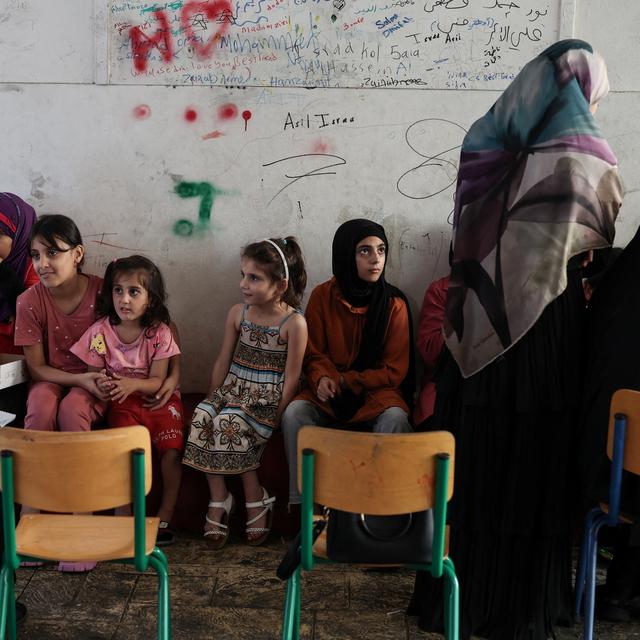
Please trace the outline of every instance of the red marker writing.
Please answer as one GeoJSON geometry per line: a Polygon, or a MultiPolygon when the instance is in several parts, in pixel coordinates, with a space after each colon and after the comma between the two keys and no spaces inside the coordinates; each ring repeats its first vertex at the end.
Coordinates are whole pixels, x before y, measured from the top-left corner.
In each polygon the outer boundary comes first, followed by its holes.
{"type": "Polygon", "coordinates": [[[242,117],[245,122],[245,125],[244,130],[247,131],[247,124],[252,115],[251,111],[247,110],[246,110],[242,112],[242,117]]]}

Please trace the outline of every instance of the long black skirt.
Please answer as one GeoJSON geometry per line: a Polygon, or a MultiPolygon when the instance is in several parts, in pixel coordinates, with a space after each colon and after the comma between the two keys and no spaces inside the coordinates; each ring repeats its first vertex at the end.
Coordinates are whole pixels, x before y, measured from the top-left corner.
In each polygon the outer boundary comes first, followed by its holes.
{"type": "MultiPolygon", "coordinates": [[[[453,358],[445,352],[438,376],[436,408],[432,428],[451,430],[456,438],[454,497],[449,507],[450,541],[449,553],[455,565],[460,585],[461,638],[469,638],[471,634],[496,640],[546,640],[553,632],[554,624],[572,620],[571,556],[573,505],[572,459],[578,410],[585,303],[579,270],[571,270],[567,290],[549,305],[531,330],[500,358],[469,379],[463,379],[453,358]]],[[[429,574],[418,573],[409,613],[419,615],[419,626],[426,630],[441,630],[442,602],[442,581],[433,580],[429,574]]]]}

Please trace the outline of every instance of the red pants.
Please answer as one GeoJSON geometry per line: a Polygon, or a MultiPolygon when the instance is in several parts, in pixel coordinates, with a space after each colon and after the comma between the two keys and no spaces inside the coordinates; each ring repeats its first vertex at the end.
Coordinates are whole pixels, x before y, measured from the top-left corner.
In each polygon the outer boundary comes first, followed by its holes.
{"type": "Polygon", "coordinates": [[[150,432],[152,442],[160,454],[171,449],[182,451],[184,442],[183,408],[179,393],[175,392],[165,406],[153,411],[143,407],[144,400],[139,396],[129,396],[120,405],[116,402],[110,403],[107,422],[109,427],[120,427],[136,425],[144,425],[150,432]]]}
{"type": "Polygon", "coordinates": [[[27,413],[25,419],[25,429],[41,430],[80,431],[89,431],[92,425],[101,419],[105,412],[107,403],[99,399],[80,387],[65,387],[51,382],[35,382],[30,386],[27,402],[27,413]]]}

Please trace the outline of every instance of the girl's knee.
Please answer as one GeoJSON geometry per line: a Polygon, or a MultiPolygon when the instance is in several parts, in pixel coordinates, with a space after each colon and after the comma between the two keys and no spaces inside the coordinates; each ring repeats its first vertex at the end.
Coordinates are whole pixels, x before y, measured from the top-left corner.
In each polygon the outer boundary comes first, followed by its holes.
{"type": "Polygon", "coordinates": [[[58,409],[58,423],[60,431],[90,431],[93,423],[97,416],[95,407],[99,400],[83,389],[73,387],[65,397],[60,401],[58,409]]]}
{"type": "Polygon", "coordinates": [[[161,461],[165,461],[173,463],[180,465],[181,450],[174,448],[167,448],[165,449],[158,449],[158,455],[161,461]]]}
{"type": "Polygon", "coordinates": [[[45,382],[39,382],[32,385],[29,391],[27,399],[27,410],[25,418],[25,429],[40,430],[55,430],[57,422],[57,417],[60,400],[64,390],[61,386],[53,383],[45,382]]]}

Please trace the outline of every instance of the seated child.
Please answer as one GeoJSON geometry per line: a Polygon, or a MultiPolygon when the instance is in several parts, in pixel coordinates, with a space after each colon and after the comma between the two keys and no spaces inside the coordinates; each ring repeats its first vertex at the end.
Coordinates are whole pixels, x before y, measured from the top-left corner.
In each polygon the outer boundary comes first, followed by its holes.
{"type": "MultiPolygon", "coordinates": [[[[70,348],[95,320],[95,303],[103,281],[98,277],[81,273],[85,252],[80,233],[73,220],[63,215],[42,215],[32,227],[29,242],[31,262],[41,280],[18,296],[16,306],[15,345],[24,348],[25,358],[31,377],[24,428],[38,430],[87,431],[104,416],[107,395],[97,386],[102,374],[87,371],[87,365],[70,352],[70,348]]],[[[60,571],[86,571],[96,566],[91,562],[60,562],[60,571]]],[[[33,508],[23,504],[21,514],[34,513],[33,508]]]]}
{"type": "Polygon", "coordinates": [[[114,427],[140,424],[146,426],[151,433],[152,442],[160,455],[163,492],[159,511],[160,525],[158,544],[172,544],[174,535],[169,528],[177,500],[182,471],[179,458],[183,445],[182,407],[179,392],[175,391],[169,401],[162,407],[152,410],[144,405],[146,396],[157,393],[167,377],[169,358],[180,353],[169,326],[170,318],[165,302],[165,287],[160,271],[151,261],[141,256],[136,255],[112,261],[107,268],[96,311],[97,320],[70,350],[89,366],[89,371],[106,372],[98,384],[109,397],[108,425],[114,427]]]}
{"type": "Polygon", "coordinates": [[[259,483],[256,470],[269,437],[278,426],[282,412],[297,391],[307,337],[306,322],[298,308],[306,285],[306,276],[301,250],[293,237],[282,239],[268,239],[248,245],[242,253],[240,289],[245,303],[234,305],[228,313],[222,345],[212,371],[210,390],[206,398],[195,410],[182,463],[206,472],[211,496],[205,527],[204,536],[212,548],[219,549],[227,542],[229,516],[234,507],[234,497],[227,491],[224,475],[241,474],[246,502],[247,514],[246,531],[248,545],[258,545],[265,541],[271,529],[274,499],[259,483]]]}

